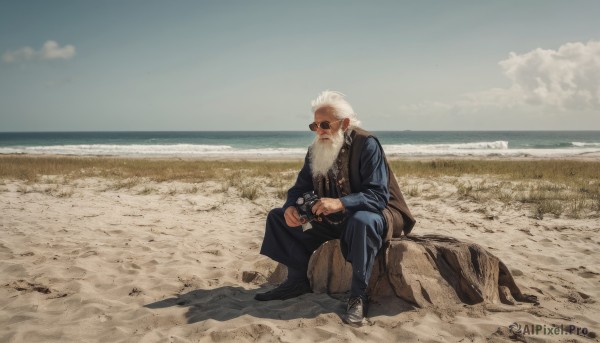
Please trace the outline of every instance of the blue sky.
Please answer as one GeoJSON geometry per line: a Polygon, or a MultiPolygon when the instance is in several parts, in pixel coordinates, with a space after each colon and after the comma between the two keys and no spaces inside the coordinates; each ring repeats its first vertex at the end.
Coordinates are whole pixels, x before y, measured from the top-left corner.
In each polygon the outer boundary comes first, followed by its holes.
{"type": "Polygon", "coordinates": [[[367,130],[531,130],[600,129],[600,5],[599,1],[320,1],[10,1],[0,0],[0,131],[193,130],[303,130],[311,119],[310,102],[321,90],[330,89],[344,92],[367,130]]]}

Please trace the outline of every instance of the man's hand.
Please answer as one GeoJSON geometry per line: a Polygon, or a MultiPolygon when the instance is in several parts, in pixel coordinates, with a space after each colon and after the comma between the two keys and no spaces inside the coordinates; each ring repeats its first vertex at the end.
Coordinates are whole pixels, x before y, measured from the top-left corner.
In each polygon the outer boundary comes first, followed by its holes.
{"type": "Polygon", "coordinates": [[[334,198],[322,198],[313,206],[312,211],[315,215],[327,215],[343,211],[345,209],[343,204],[340,199],[334,198]]]}
{"type": "Polygon", "coordinates": [[[301,223],[299,219],[299,214],[295,206],[291,206],[287,207],[284,213],[284,217],[287,225],[290,227],[296,227],[301,225],[301,223]]]}

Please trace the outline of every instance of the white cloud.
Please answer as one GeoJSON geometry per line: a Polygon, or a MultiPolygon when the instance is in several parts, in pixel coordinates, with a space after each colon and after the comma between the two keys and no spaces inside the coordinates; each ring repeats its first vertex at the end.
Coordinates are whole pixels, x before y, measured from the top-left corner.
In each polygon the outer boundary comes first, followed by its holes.
{"type": "Polygon", "coordinates": [[[537,49],[522,55],[511,52],[508,59],[504,60],[499,63],[505,74],[512,82],[515,90],[521,91],[523,101],[532,105],[543,105],[563,109],[600,109],[600,42],[590,42],[586,44],[577,42],[564,44],[557,50],[551,50],[537,49]]]}
{"type": "Polygon", "coordinates": [[[4,54],[3,57],[4,62],[10,63],[35,59],[42,59],[46,60],[55,59],[72,59],[77,51],[73,45],[66,45],[61,48],[56,41],[48,40],[44,44],[40,50],[36,51],[30,47],[23,47],[13,51],[9,51],[4,54]]]}
{"type": "Polygon", "coordinates": [[[50,40],[45,42],[40,52],[40,57],[43,59],[71,59],[75,54],[75,47],[72,45],[65,45],[63,48],[59,47],[58,43],[54,41],[50,40]]]}
{"type": "Polygon", "coordinates": [[[28,47],[24,47],[17,50],[13,51],[6,52],[3,56],[3,60],[7,63],[11,63],[20,60],[28,60],[32,59],[35,55],[35,52],[32,48],[28,47]]]}
{"type": "Polygon", "coordinates": [[[445,111],[471,113],[492,108],[515,108],[533,106],[557,111],[574,110],[600,110],[600,42],[591,41],[587,43],[576,42],[564,44],[556,50],[547,50],[539,48],[524,54],[510,53],[508,58],[499,62],[506,76],[512,83],[509,88],[497,88],[464,94],[462,98],[451,103],[429,102],[415,105],[401,106],[402,111],[435,112],[445,111]]]}

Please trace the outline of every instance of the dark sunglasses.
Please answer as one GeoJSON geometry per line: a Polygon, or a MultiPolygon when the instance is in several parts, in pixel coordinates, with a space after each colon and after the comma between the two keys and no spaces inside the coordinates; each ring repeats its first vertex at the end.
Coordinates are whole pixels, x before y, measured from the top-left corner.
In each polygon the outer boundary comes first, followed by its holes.
{"type": "MultiPolygon", "coordinates": [[[[317,131],[317,128],[320,128],[324,130],[328,130],[331,129],[331,123],[328,121],[324,121],[319,123],[314,122],[310,124],[309,125],[309,129],[312,131],[317,131]]],[[[344,121],[341,119],[336,122],[344,121]]]]}

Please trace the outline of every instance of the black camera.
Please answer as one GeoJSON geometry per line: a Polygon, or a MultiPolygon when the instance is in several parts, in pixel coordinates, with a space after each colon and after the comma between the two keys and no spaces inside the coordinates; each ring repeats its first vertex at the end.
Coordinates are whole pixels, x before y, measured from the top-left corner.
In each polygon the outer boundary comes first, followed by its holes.
{"type": "Polygon", "coordinates": [[[313,206],[319,201],[319,197],[315,193],[314,191],[304,193],[301,197],[299,197],[296,201],[295,205],[299,213],[300,221],[303,225],[307,223],[314,220],[321,222],[323,217],[315,215],[312,211],[313,206]]]}

